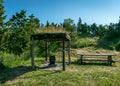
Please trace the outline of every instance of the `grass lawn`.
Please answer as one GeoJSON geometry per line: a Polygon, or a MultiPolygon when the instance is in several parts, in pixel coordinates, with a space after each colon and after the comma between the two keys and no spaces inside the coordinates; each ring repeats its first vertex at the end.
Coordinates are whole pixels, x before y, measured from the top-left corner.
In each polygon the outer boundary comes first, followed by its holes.
{"type": "MultiPolygon", "coordinates": [[[[0,86],[120,86],[120,63],[115,63],[111,66],[101,65],[81,65],[76,63],[72,63],[72,64],[66,66],[66,71],[62,71],[62,69],[56,70],[52,69],[50,70],[46,68],[47,69],[44,69],[36,68],[36,70],[32,70],[30,66],[30,59],[26,61],[24,61],[16,65],[14,65],[3,70],[0,70],[0,86]]],[[[37,58],[36,62],[36,64],[39,64],[39,61],[37,61],[38,60],[42,60],[38,58],[37,58]]],[[[115,58],[119,59],[119,55],[115,58]]]]}

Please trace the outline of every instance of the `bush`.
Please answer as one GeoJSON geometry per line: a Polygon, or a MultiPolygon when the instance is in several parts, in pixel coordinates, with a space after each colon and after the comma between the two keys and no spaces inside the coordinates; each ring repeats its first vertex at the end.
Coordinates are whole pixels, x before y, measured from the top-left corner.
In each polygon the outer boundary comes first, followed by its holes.
{"type": "Polygon", "coordinates": [[[120,51],[120,37],[113,38],[109,38],[109,39],[105,37],[101,39],[98,41],[97,47],[100,47],[105,49],[114,50],[120,51]]]}
{"type": "Polygon", "coordinates": [[[73,48],[82,48],[92,46],[96,46],[96,41],[94,39],[90,38],[79,38],[79,39],[72,41],[71,46],[73,48]]]}
{"type": "Polygon", "coordinates": [[[9,53],[4,52],[0,52],[0,58],[2,58],[1,61],[2,62],[1,67],[3,63],[5,67],[17,66],[15,65],[19,64],[23,64],[21,63],[27,59],[29,58],[25,56],[28,56],[27,52],[26,54],[23,54],[20,56],[9,53]]]}
{"type": "Polygon", "coordinates": [[[115,47],[116,50],[119,51],[120,51],[120,42],[118,42],[115,47]]]}
{"type": "Polygon", "coordinates": [[[3,63],[1,61],[0,63],[0,69],[4,69],[5,67],[3,63]]]}
{"type": "Polygon", "coordinates": [[[113,40],[111,41],[112,40],[102,39],[98,41],[97,47],[98,47],[111,50],[115,50],[115,44],[113,40]]]}
{"type": "MultiPolygon", "coordinates": [[[[35,53],[37,53],[37,57],[45,57],[46,55],[45,42],[43,41],[39,41],[36,45],[35,53]]],[[[50,56],[52,54],[57,52],[58,51],[58,47],[57,42],[49,42],[47,43],[48,51],[48,56],[50,56]]]]}

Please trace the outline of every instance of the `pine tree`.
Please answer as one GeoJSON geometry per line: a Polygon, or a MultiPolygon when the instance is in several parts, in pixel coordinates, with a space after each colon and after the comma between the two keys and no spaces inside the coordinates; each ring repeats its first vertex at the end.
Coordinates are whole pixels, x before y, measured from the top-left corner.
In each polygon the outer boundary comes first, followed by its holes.
{"type": "MultiPolygon", "coordinates": [[[[0,0],[0,50],[1,52],[2,44],[3,32],[3,23],[5,22],[3,22],[5,18],[4,15],[4,11],[3,0],[0,0]]],[[[4,68],[4,66],[1,60],[1,57],[0,59],[0,69],[4,68]]]]}
{"type": "Polygon", "coordinates": [[[80,36],[82,27],[82,21],[80,17],[77,24],[77,32],[78,36],[80,36]]]}
{"type": "Polygon", "coordinates": [[[5,16],[4,15],[4,11],[3,0],[0,0],[0,29],[4,28],[3,27],[5,16]]]}
{"type": "Polygon", "coordinates": [[[29,48],[29,39],[30,35],[36,32],[37,32],[37,30],[39,27],[40,25],[38,17],[37,19],[32,13],[30,16],[29,15],[27,19],[26,15],[26,11],[24,10],[20,10],[22,11],[18,12],[14,15],[12,17],[6,24],[7,24],[9,28],[12,32],[12,34],[10,36],[8,40],[10,43],[7,45],[6,50],[11,53],[15,53],[13,54],[19,55],[25,51],[25,50],[29,48]]]}
{"type": "Polygon", "coordinates": [[[4,15],[4,11],[3,0],[0,0],[0,49],[1,51],[2,43],[2,39],[4,34],[3,27],[3,22],[5,18],[4,15]]]}
{"type": "Polygon", "coordinates": [[[74,33],[76,30],[76,26],[74,22],[75,21],[70,18],[66,19],[64,19],[63,26],[64,29],[65,27],[65,30],[71,33],[74,33]]]}
{"type": "Polygon", "coordinates": [[[93,36],[98,36],[98,28],[96,23],[93,23],[91,26],[91,32],[93,36]]]}
{"type": "Polygon", "coordinates": [[[48,21],[46,23],[46,27],[49,27],[50,25],[48,21]]]}

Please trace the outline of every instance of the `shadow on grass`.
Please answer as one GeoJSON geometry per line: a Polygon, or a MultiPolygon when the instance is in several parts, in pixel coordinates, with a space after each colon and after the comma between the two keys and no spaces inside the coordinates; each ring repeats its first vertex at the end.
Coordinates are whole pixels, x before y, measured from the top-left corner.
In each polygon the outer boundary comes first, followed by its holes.
{"type": "Polygon", "coordinates": [[[6,68],[2,70],[0,68],[0,82],[1,84],[6,82],[6,81],[15,79],[15,78],[28,72],[33,71],[31,67],[29,66],[18,66],[16,67],[10,68],[6,68]]]}
{"type": "MultiPolygon", "coordinates": [[[[35,69],[34,70],[30,67],[32,66],[19,66],[11,68],[6,68],[2,70],[0,68],[0,84],[4,84],[6,81],[13,80],[22,75],[26,73],[41,69],[40,67],[35,67],[35,69]]],[[[35,77],[40,76],[44,76],[57,73],[58,73],[62,72],[60,71],[54,70],[56,71],[42,73],[38,75],[37,74],[33,77],[37,76],[35,77]]],[[[28,78],[30,78],[29,76],[28,78]]],[[[24,78],[25,78],[25,77],[24,76],[24,78]]],[[[26,78],[27,78],[27,77],[26,76],[26,78]]]]}

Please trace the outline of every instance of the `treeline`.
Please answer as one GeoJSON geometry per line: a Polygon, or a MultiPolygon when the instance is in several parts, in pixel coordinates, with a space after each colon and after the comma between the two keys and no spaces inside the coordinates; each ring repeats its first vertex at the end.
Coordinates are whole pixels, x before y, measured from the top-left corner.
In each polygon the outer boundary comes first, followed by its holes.
{"type": "Polygon", "coordinates": [[[22,10],[13,15],[12,16],[7,22],[4,22],[4,21],[7,16],[4,15],[4,9],[3,2],[4,1],[0,0],[0,51],[11,53],[16,54],[14,55],[19,55],[25,51],[30,49],[30,35],[33,34],[38,33],[38,30],[50,27],[61,28],[67,31],[71,37],[72,41],[72,47],[77,48],[79,48],[78,44],[74,44],[82,37],[97,37],[101,39],[98,42],[98,46],[107,47],[111,47],[111,42],[114,46],[113,45],[111,49],[115,49],[120,50],[120,40],[119,42],[120,36],[120,20],[118,23],[114,24],[115,23],[110,23],[110,25],[98,25],[95,23],[88,25],[87,23],[83,23],[80,17],[76,25],[74,22],[75,21],[70,18],[64,19],[63,23],[57,24],[53,22],[51,23],[50,24],[48,20],[46,23],[47,24],[42,24],[39,19],[34,16],[34,14],[29,15],[26,15],[26,11],[24,10],[22,10]],[[113,44],[118,43],[115,45],[113,44]],[[113,41],[114,40],[116,41],[113,41]]]}

